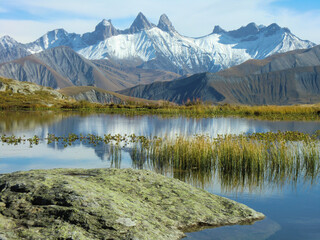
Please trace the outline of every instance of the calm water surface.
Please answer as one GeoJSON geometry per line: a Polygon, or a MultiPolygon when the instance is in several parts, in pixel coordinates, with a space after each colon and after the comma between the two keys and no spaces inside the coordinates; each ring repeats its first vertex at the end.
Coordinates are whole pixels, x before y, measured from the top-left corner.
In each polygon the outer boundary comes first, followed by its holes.
{"type": "MultiPolygon", "coordinates": [[[[320,129],[320,122],[284,121],[278,122],[231,118],[207,118],[199,119],[179,117],[175,118],[164,118],[157,116],[142,116],[128,117],[120,115],[108,115],[104,114],[94,115],[66,114],[49,112],[45,113],[29,113],[1,112],[0,117],[0,134],[31,137],[35,135],[45,138],[49,133],[61,136],[71,133],[80,134],[132,134],[148,136],[173,136],[180,135],[191,136],[195,134],[205,134],[214,137],[220,134],[235,133],[233,134],[275,131],[297,131],[312,133],[320,129]]],[[[224,196],[245,204],[258,211],[262,212],[267,216],[265,220],[257,222],[253,225],[246,226],[230,226],[204,230],[193,233],[188,233],[186,239],[310,239],[320,239],[320,190],[319,177],[312,183],[301,180],[294,184],[289,182],[282,185],[272,184],[267,184],[262,188],[253,189],[227,188],[221,184],[217,176],[213,176],[200,184],[198,179],[189,179],[188,182],[196,186],[201,186],[210,192],[224,196]]],[[[137,167],[131,160],[129,148],[123,150],[121,161],[115,162],[111,160],[108,146],[102,145],[95,146],[79,143],[66,148],[60,145],[42,143],[31,148],[28,144],[15,146],[5,145],[0,145],[0,173],[6,173],[21,170],[75,167],[79,168],[128,167],[137,167]]],[[[138,166],[148,168],[145,164],[138,166]]],[[[169,171],[166,175],[173,176],[169,171]]],[[[149,167],[150,170],[157,170],[149,167]]]]}

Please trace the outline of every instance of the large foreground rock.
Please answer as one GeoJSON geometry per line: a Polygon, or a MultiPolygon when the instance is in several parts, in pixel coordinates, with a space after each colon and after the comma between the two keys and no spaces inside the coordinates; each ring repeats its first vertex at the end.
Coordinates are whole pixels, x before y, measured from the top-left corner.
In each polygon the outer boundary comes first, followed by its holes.
{"type": "Polygon", "coordinates": [[[93,169],[89,170],[77,169],[56,169],[52,170],[37,170],[7,174],[0,176],[0,238],[5,239],[167,239],[178,239],[184,236],[183,231],[190,227],[207,225],[216,226],[244,223],[249,223],[264,218],[264,215],[253,210],[248,207],[225,198],[213,195],[203,190],[195,188],[178,180],[165,177],[145,170],[120,169],[93,169]]]}

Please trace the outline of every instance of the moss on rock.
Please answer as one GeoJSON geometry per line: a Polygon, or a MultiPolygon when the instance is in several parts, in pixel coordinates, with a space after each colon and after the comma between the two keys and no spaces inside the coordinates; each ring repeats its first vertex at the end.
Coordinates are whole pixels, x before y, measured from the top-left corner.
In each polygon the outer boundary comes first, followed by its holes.
{"type": "Polygon", "coordinates": [[[1,175],[0,180],[0,235],[10,239],[178,239],[184,236],[183,232],[188,228],[198,226],[217,226],[252,222],[264,218],[264,215],[253,210],[244,205],[193,187],[178,180],[165,177],[146,170],[120,169],[55,169],[51,170],[36,170],[1,175]]]}

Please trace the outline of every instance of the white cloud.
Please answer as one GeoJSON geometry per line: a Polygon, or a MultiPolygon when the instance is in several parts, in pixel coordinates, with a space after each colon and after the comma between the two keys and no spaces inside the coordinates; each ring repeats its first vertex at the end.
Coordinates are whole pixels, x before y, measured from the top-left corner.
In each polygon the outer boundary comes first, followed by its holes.
{"type": "Polygon", "coordinates": [[[277,15],[277,19],[276,20],[280,25],[288,27],[294,34],[303,39],[306,39],[314,42],[318,44],[320,43],[320,33],[319,29],[320,23],[320,9],[306,12],[302,12],[292,11],[285,9],[281,9],[277,15]]]}
{"type": "Polygon", "coordinates": [[[131,23],[128,19],[133,19],[141,10],[152,22],[156,24],[160,15],[165,12],[172,21],[177,30],[183,35],[192,36],[198,36],[209,34],[215,25],[219,25],[227,30],[236,29],[251,22],[267,25],[275,22],[282,26],[288,27],[295,34],[303,39],[308,39],[320,44],[320,34],[317,30],[320,24],[320,17],[319,11],[303,12],[291,11],[287,9],[276,7],[272,3],[280,0],[196,0],[138,0],[134,1],[130,0],[123,0],[119,1],[109,0],[94,0],[90,1],[74,0],[58,0],[52,1],[35,0],[31,1],[21,0],[10,0],[11,6],[20,7],[34,15],[44,18],[53,11],[60,12],[59,17],[62,20],[51,20],[52,16],[46,21],[33,21],[19,22],[22,25],[26,24],[26,27],[12,25],[4,26],[5,20],[0,21],[1,33],[11,35],[21,41],[31,41],[35,39],[35,35],[39,36],[50,30],[57,28],[64,28],[68,31],[81,33],[93,30],[95,25],[103,18],[111,18],[116,26],[122,28],[129,27],[131,23]]]}

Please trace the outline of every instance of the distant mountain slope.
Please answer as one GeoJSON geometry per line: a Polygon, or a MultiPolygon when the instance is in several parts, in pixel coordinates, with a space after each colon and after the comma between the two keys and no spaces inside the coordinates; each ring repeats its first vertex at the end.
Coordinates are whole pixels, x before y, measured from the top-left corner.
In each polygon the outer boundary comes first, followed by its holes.
{"type": "Polygon", "coordinates": [[[0,64],[0,76],[8,78],[25,82],[31,82],[40,85],[48,87],[57,88],[69,86],[73,85],[71,81],[62,76],[57,72],[49,66],[45,64],[35,56],[27,56],[27,57],[16,60],[6,63],[0,64]]]}
{"type": "Polygon", "coordinates": [[[15,47],[8,47],[4,42],[9,41],[0,37],[0,63],[26,56],[31,53],[38,53],[42,51],[60,46],[68,46],[90,60],[106,59],[119,62],[126,62],[131,61],[140,62],[140,68],[149,69],[158,69],[177,73],[182,75],[203,72],[216,72],[244,62],[250,59],[262,59],[276,53],[286,52],[292,50],[309,48],[315,46],[313,42],[302,40],[291,33],[289,29],[279,27],[276,23],[268,26],[257,26],[254,22],[233,31],[226,31],[217,25],[209,35],[197,38],[186,37],[178,33],[166,14],[162,14],[157,25],[152,23],[140,12],[130,27],[124,30],[116,29],[112,24],[111,20],[103,20],[95,27],[94,31],[84,34],[68,33],[63,28],[50,31],[35,41],[27,44],[19,44],[12,39],[8,42],[15,47]]]}
{"type": "Polygon", "coordinates": [[[128,88],[140,83],[150,83],[156,80],[171,80],[180,77],[179,75],[161,71],[153,71],[140,69],[136,69],[132,67],[120,66],[109,61],[105,60],[98,61],[94,63],[86,59],[68,47],[58,47],[43,51],[37,54],[32,55],[6,63],[0,64],[0,76],[28,82],[33,82],[45,86],[56,88],[62,88],[70,86],[94,86],[113,91],[128,88]]]}
{"type": "Polygon", "coordinates": [[[57,91],[64,95],[68,96],[78,101],[83,100],[91,102],[102,103],[114,103],[116,104],[132,102],[143,103],[147,104],[148,103],[155,103],[155,101],[152,101],[144,99],[130,97],[113,92],[104,90],[104,89],[99,88],[90,86],[83,86],[81,87],[75,86],[71,87],[67,87],[59,90],[57,91]]]}
{"type": "Polygon", "coordinates": [[[223,71],[219,72],[219,75],[226,76],[241,76],[250,74],[254,74],[265,73],[284,70],[287,69],[302,67],[307,67],[320,65],[320,45],[319,45],[309,49],[303,49],[291,51],[279,54],[275,54],[265,59],[261,60],[249,60],[244,63],[230,68],[223,71]]]}
{"type": "Polygon", "coordinates": [[[5,36],[0,38],[0,63],[9,61],[24,57],[31,54],[31,53],[23,44],[19,43],[12,38],[8,36],[5,36]]]}
{"type": "Polygon", "coordinates": [[[170,82],[158,82],[148,85],[141,85],[128,89],[120,91],[120,93],[130,96],[156,100],[162,99],[182,103],[192,100],[198,99],[218,103],[236,103],[257,105],[268,104],[281,104],[314,103],[320,102],[320,45],[311,49],[294,51],[283,54],[275,55],[264,60],[250,60],[238,66],[216,73],[207,73],[197,74],[184,79],[181,79],[170,82]]]}

